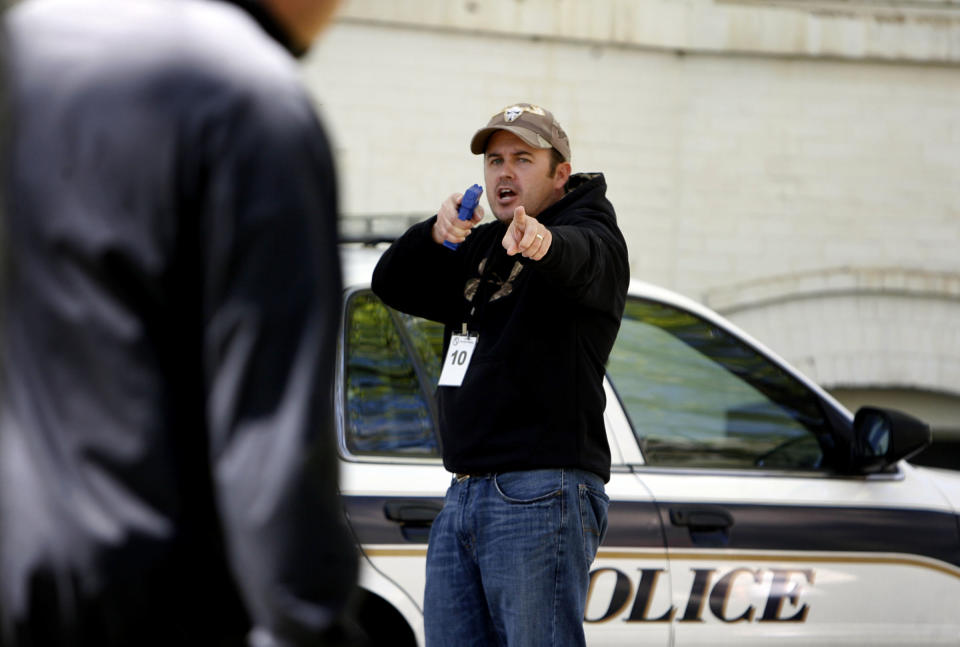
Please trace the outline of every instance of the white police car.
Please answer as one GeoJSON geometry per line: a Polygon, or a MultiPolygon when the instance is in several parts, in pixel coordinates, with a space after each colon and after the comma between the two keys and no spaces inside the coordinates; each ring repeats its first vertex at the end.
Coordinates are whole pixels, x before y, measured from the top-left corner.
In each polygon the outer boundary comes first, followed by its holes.
{"type": "MultiPolygon", "coordinates": [[[[585,622],[588,645],[960,645],[960,474],[915,467],[902,460],[930,442],[927,426],[899,413],[865,408],[852,417],[838,402],[740,330],[697,303],[655,286],[633,281],[620,332],[608,364],[606,425],[612,458],[608,533],[593,566],[585,622]]],[[[422,601],[427,534],[451,479],[439,460],[433,395],[440,368],[441,325],[387,309],[368,288],[370,273],[382,249],[344,248],[346,292],[336,395],[344,506],[363,554],[361,622],[377,644],[423,645],[422,601]]]]}

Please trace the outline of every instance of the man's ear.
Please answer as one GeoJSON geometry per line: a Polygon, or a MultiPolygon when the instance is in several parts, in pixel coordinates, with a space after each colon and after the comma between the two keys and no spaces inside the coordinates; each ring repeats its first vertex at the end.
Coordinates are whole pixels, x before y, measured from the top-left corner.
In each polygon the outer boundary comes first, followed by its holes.
{"type": "Polygon", "coordinates": [[[554,183],[555,189],[562,190],[569,179],[572,172],[572,167],[571,163],[566,161],[558,164],[554,176],[554,183]]]}

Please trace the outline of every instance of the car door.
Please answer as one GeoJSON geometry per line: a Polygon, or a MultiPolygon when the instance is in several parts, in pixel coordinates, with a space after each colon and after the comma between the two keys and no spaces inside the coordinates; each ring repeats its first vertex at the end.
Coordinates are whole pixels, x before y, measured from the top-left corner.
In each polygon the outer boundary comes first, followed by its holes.
{"type": "Polygon", "coordinates": [[[669,579],[670,600],[651,600],[639,622],[670,626],[674,645],[892,645],[956,645],[960,636],[960,543],[956,515],[922,471],[901,461],[895,468],[869,476],[846,475],[833,468],[850,432],[850,416],[827,395],[710,313],[652,298],[630,298],[608,370],[640,455],[632,466],[634,477],[650,492],[664,530],[669,562],[669,575],[641,572],[657,588],[669,579]]]}
{"type": "MultiPolygon", "coordinates": [[[[392,644],[422,644],[422,600],[425,575],[424,569],[429,528],[441,507],[451,476],[442,468],[433,394],[439,372],[443,328],[438,324],[400,313],[386,307],[369,289],[352,289],[346,293],[336,394],[341,461],[340,488],[347,516],[363,555],[361,585],[400,610],[415,637],[390,636],[392,644]]],[[[381,627],[364,627],[368,631],[379,631],[381,627]]]]}

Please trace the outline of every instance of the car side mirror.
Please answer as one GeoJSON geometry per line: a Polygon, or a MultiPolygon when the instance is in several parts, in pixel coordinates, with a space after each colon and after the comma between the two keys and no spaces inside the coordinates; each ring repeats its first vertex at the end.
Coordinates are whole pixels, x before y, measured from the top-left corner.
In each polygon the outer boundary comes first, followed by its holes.
{"type": "Polygon", "coordinates": [[[850,460],[850,471],[863,474],[879,472],[900,460],[912,457],[931,444],[931,433],[929,425],[920,420],[909,415],[895,410],[873,407],[861,407],[855,415],[853,426],[853,442],[850,460]]]}

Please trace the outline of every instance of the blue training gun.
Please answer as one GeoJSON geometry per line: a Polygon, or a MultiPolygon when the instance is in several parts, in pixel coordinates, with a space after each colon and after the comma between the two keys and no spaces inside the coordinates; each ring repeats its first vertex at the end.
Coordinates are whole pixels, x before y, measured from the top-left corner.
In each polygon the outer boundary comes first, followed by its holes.
{"type": "MultiPolygon", "coordinates": [[[[458,218],[462,221],[470,220],[482,194],[483,189],[479,184],[474,184],[465,192],[462,198],[458,213],[458,218]]],[[[460,244],[448,241],[444,241],[444,246],[455,251],[460,244]]]]}

